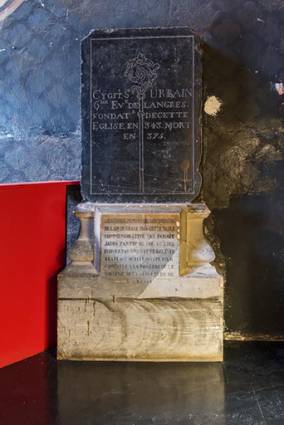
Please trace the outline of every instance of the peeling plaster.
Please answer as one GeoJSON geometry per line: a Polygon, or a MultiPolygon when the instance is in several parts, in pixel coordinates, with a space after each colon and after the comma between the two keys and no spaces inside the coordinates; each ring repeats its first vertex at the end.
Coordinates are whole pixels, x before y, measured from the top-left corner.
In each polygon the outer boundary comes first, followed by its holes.
{"type": "Polygon", "coordinates": [[[278,93],[279,95],[283,95],[284,93],[283,83],[281,82],[279,83],[275,83],[274,85],[275,89],[278,93]]]}
{"type": "Polygon", "coordinates": [[[216,97],[214,96],[209,96],[206,101],[204,106],[204,110],[207,114],[215,117],[220,110],[222,102],[216,97]]]}

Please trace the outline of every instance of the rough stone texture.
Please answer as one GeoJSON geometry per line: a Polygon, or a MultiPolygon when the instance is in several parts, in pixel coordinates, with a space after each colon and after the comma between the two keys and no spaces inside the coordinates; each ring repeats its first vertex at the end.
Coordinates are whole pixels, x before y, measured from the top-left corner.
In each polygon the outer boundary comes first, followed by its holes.
{"type": "Polygon", "coordinates": [[[24,1],[17,10],[1,22],[0,51],[0,94],[2,109],[0,117],[1,139],[0,162],[0,182],[8,182],[80,178],[80,130],[79,126],[80,106],[80,41],[94,28],[119,28],[187,25],[198,32],[204,38],[204,103],[209,96],[215,96],[221,103],[219,112],[213,115],[204,114],[204,128],[203,187],[200,199],[204,199],[213,214],[207,220],[207,233],[217,253],[216,264],[227,271],[225,318],[228,332],[254,338],[271,337],[275,338],[284,337],[283,313],[284,293],[283,274],[284,238],[283,221],[283,135],[284,98],[280,85],[284,77],[283,59],[284,51],[284,9],[282,0],[237,0],[233,2],[226,0],[201,1],[197,0],[131,0],[127,2],[120,0],[49,0],[51,1],[24,1]]]}
{"type": "Polygon", "coordinates": [[[189,206],[147,205],[143,206],[119,205],[100,205],[85,202],[76,208],[75,215],[81,220],[81,231],[78,239],[68,252],[68,257],[73,261],[60,274],[58,280],[58,358],[73,360],[200,361],[222,361],[223,354],[223,279],[208,262],[214,260],[213,251],[205,240],[202,231],[202,222],[210,213],[203,203],[189,206]],[[185,263],[181,268],[182,257],[185,263]]]}
{"type": "Polygon", "coordinates": [[[80,221],[74,216],[73,212],[80,201],[81,203],[82,197],[80,191],[80,185],[74,185],[70,186],[67,186],[67,206],[66,210],[67,216],[67,221],[68,225],[66,231],[67,231],[66,238],[66,259],[67,265],[70,261],[67,256],[68,251],[77,239],[79,234],[80,228],[80,221]]]}
{"type": "Polygon", "coordinates": [[[79,152],[80,154],[80,140],[77,136],[65,137],[61,136],[57,137],[43,136],[41,135],[37,137],[29,137],[23,141],[23,139],[5,138],[1,139],[0,162],[0,183],[7,183],[60,180],[75,180],[79,179],[80,173],[79,152]]]}

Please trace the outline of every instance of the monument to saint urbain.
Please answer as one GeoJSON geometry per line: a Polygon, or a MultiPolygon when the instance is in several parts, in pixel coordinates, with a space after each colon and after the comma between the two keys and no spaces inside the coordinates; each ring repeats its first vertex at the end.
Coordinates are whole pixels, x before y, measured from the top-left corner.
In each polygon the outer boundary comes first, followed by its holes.
{"type": "Polygon", "coordinates": [[[71,262],[58,277],[58,358],[74,360],[173,361],[223,361],[223,280],[212,264],[215,255],[203,235],[203,221],[210,213],[205,204],[193,202],[200,192],[201,180],[199,169],[202,147],[202,78],[200,38],[186,27],[113,30],[94,30],[82,43],[82,193],[84,200],[73,213],[81,222],[81,233],[67,254],[71,262]]]}

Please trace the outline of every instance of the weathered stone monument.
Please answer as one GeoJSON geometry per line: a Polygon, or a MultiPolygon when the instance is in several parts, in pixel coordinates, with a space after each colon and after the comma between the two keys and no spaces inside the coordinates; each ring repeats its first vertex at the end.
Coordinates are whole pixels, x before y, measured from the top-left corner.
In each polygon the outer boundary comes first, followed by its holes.
{"type": "Polygon", "coordinates": [[[145,29],[92,31],[82,44],[82,192],[85,202],[79,205],[74,213],[81,221],[81,231],[78,239],[68,253],[71,262],[59,276],[58,291],[58,358],[80,360],[175,361],[221,361],[223,356],[223,281],[211,264],[215,255],[203,236],[203,220],[210,214],[205,204],[191,204],[200,191],[201,179],[198,169],[201,153],[201,56],[198,37],[187,28],[145,29]]]}

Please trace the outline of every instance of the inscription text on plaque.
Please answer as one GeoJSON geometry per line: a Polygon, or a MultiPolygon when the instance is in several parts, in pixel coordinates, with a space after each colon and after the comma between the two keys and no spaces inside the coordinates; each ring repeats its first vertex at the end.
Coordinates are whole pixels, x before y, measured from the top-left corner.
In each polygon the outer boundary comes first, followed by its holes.
{"type": "Polygon", "coordinates": [[[198,171],[200,148],[200,132],[198,123],[200,112],[200,62],[197,37],[186,28],[170,29],[115,30],[110,32],[94,31],[83,41],[82,90],[83,171],[83,192],[86,197],[97,202],[141,202],[180,202],[189,201],[197,195],[200,179],[198,171]]]}
{"type": "Polygon", "coordinates": [[[179,216],[178,214],[148,214],[144,215],[128,214],[123,215],[103,214],[101,220],[101,275],[113,278],[121,278],[127,280],[149,283],[156,277],[163,278],[179,277],[178,262],[175,255],[178,249],[178,243],[176,232],[179,216]]]}

